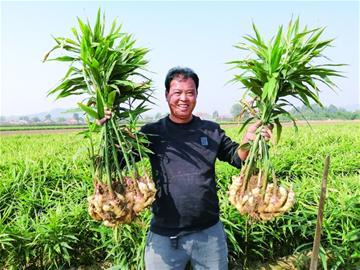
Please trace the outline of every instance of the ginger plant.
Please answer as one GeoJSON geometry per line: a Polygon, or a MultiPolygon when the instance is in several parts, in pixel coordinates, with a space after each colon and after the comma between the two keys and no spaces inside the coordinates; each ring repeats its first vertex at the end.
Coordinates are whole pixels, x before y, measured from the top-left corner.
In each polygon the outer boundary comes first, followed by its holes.
{"type": "Polygon", "coordinates": [[[116,20],[112,23],[110,31],[105,35],[105,15],[102,16],[99,8],[94,27],[78,18],[78,29],[72,27],[73,38],[54,37],[56,44],[45,56],[44,61],[60,61],[69,63],[69,69],[56,87],[49,91],[49,95],[56,94],[58,99],[79,95],[84,98],[82,102],[78,104],[88,120],[88,129],[83,133],[90,141],[89,151],[92,162],[92,170],[95,191],[93,196],[89,197],[89,213],[94,219],[103,221],[106,226],[113,227],[121,223],[129,223],[146,207],[152,203],[155,193],[155,185],[144,169],[139,169],[135,161],[143,158],[149,150],[145,147],[147,140],[137,130],[137,122],[141,114],[146,111],[152,95],[151,82],[143,73],[147,63],[145,59],[148,49],[135,46],[135,41],[130,34],[121,31],[122,25],[118,26],[116,20]],[[96,120],[104,117],[104,108],[110,109],[113,113],[112,119],[101,127],[96,125],[96,120]],[[53,58],[48,58],[56,51],[60,51],[66,54],[53,58]]]}
{"type": "Polygon", "coordinates": [[[286,31],[280,26],[277,33],[269,42],[265,42],[253,23],[254,36],[247,35],[243,37],[246,41],[235,45],[238,49],[250,52],[250,56],[245,59],[228,62],[235,69],[241,71],[230,81],[241,83],[245,88],[245,92],[241,101],[243,111],[240,116],[246,113],[249,117],[244,121],[240,129],[241,132],[251,121],[261,121],[261,125],[258,129],[256,138],[253,142],[240,146],[249,150],[249,154],[239,176],[234,176],[229,189],[229,201],[243,214],[247,214],[255,219],[268,220],[280,215],[289,210],[294,203],[295,194],[292,188],[288,189],[278,185],[276,175],[271,163],[271,158],[269,148],[270,144],[260,135],[260,131],[264,126],[275,125],[277,143],[279,141],[282,130],[281,117],[290,119],[297,131],[296,122],[288,108],[296,108],[290,98],[300,100],[307,108],[312,108],[311,101],[322,106],[319,96],[319,82],[333,90],[336,86],[331,77],[342,77],[341,73],[334,68],[343,64],[320,63],[320,59],[325,62],[329,59],[323,55],[323,51],[331,45],[333,39],[320,40],[325,28],[304,29],[300,31],[299,18],[294,21],[290,20],[286,31]]]}

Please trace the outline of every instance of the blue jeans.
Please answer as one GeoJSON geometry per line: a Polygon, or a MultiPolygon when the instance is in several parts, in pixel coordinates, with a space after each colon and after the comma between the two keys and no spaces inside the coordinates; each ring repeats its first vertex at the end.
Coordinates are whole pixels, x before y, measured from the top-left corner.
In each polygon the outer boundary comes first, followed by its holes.
{"type": "Polygon", "coordinates": [[[228,253],[226,238],[222,222],[218,222],[218,223],[208,228],[201,231],[182,236],[178,240],[177,248],[171,245],[170,237],[162,236],[149,231],[145,251],[145,268],[148,270],[156,270],[175,269],[184,270],[186,264],[190,261],[193,269],[198,270],[206,269],[217,270],[228,270],[227,252],[228,253]]]}

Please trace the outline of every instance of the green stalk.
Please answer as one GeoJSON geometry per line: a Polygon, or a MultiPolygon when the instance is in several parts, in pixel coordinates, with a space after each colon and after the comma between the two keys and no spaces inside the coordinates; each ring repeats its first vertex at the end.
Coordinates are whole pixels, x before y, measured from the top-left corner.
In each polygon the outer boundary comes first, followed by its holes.
{"type": "MultiPolygon", "coordinates": [[[[132,128],[128,131],[131,132],[131,129],[136,129],[136,122],[134,118],[132,113],[129,113],[130,119],[130,128],[132,128]]],[[[140,147],[137,135],[135,131],[133,135],[135,136],[135,137],[137,149],[141,162],[142,160],[142,156],[140,147]]],[[[137,174],[136,178],[138,178],[139,174],[137,163],[136,163],[134,159],[133,162],[135,168],[136,176],[137,174]]]]}
{"type": "Polygon", "coordinates": [[[142,156],[140,146],[140,144],[138,140],[138,137],[135,133],[136,144],[137,142],[137,147],[140,159],[141,162],[142,160],[142,156]]]}
{"type": "Polygon", "coordinates": [[[269,152],[269,148],[267,143],[264,138],[263,139],[262,137],[260,142],[262,145],[263,150],[262,165],[264,165],[263,171],[264,178],[263,176],[262,182],[261,195],[264,197],[267,186],[267,183],[269,171],[271,166],[270,161],[269,152]]]}
{"type": "Polygon", "coordinates": [[[131,155],[131,159],[133,163],[135,173],[135,177],[133,178],[138,179],[139,177],[139,172],[138,167],[136,163],[133,155],[131,155]]]}
{"type": "Polygon", "coordinates": [[[89,135],[90,147],[88,148],[90,157],[91,161],[92,160],[91,164],[91,168],[92,172],[93,180],[95,179],[95,159],[94,161],[95,157],[94,143],[92,137],[92,132],[90,132],[90,127],[89,129],[90,123],[89,117],[90,116],[86,115],[86,119],[88,124],[89,135]]]}
{"type": "Polygon", "coordinates": [[[248,246],[248,239],[249,221],[248,223],[249,219],[247,218],[246,217],[245,230],[245,254],[244,265],[243,264],[244,268],[247,264],[248,246]]]}
{"type": "MultiPolygon", "coordinates": [[[[96,172],[98,172],[98,176],[100,181],[102,182],[103,168],[103,164],[102,166],[103,161],[101,158],[101,161],[97,164],[95,164],[96,168],[96,172]]],[[[101,156],[101,150],[102,151],[104,150],[103,143],[104,145],[104,140],[101,139],[98,151],[98,156],[101,156]]],[[[100,132],[100,138],[103,138],[104,136],[104,134],[105,128],[102,128],[100,132]]],[[[105,153],[102,153],[103,154],[102,156],[105,157],[105,153]]],[[[95,159],[94,162],[96,161],[95,159]]]]}
{"type": "MultiPolygon", "coordinates": [[[[117,151],[114,144],[113,140],[111,139],[110,141],[111,145],[113,158],[115,162],[115,164],[117,171],[118,174],[121,182],[123,182],[123,180],[120,167],[119,164],[118,158],[117,155],[117,151]]],[[[112,129],[109,129],[111,133],[112,136],[112,129]]]]}
{"type": "Polygon", "coordinates": [[[110,192],[113,193],[112,185],[111,174],[109,159],[108,146],[108,123],[105,123],[105,144],[104,148],[105,162],[105,166],[108,178],[108,183],[110,192]]]}
{"type": "MultiPolygon", "coordinates": [[[[123,142],[126,143],[126,141],[123,135],[122,134],[120,128],[118,131],[118,128],[113,118],[110,119],[113,129],[114,130],[120,146],[126,163],[127,168],[130,173],[131,169],[131,166],[126,152],[123,146],[123,142]],[[120,132],[120,137],[119,135],[120,132]]],[[[106,104],[102,94],[99,91],[99,95],[104,105],[106,104]]]]}
{"type": "Polygon", "coordinates": [[[260,131],[262,127],[259,127],[258,131],[259,131],[253,144],[250,150],[249,157],[247,158],[248,162],[245,165],[246,169],[245,172],[244,181],[245,181],[243,186],[242,189],[242,193],[243,195],[247,187],[250,175],[250,171],[251,173],[253,166],[254,168],[254,161],[256,153],[258,150],[259,146],[258,146],[261,135],[260,131]]]}
{"type": "MultiPolygon", "coordinates": [[[[140,143],[137,135],[135,131],[134,133],[135,139],[136,140],[136,144],[138,152],[140,159],[141,162],[143,158],[142,156],[142,152],[140,147],[140,143]]],[[[136,125],[135,123],[132,127],[135,129],[136,129],[136,125]]],[[[132,113],[131,115],[132,123],[133,121],[135,122],[132,116],[132,113]]]]}
{"type": "Polygon", "coordinates": [[[126,152],[125,151],[124,147],[122,143],[124,139],[121,135],[122,139],[120,138],[119,131],[121,134],[121,131],[116,129],[118,128],[117,127],[115,123],[113,118],[110,119],[110,120],[114,130],[120,146],[122,152],[126,163],[127,168],[130,173],[131,169],[131,168],[129,160],[126,152]]]}
{"type": "MultiPolygon", "coordinates": [[[[132,163],[135,169],[135,177],[136,179],[138,175],[137,166],[134,159],[132,155],[130,155],[130,159],[131,158],[133,163],[132,163]]],[[[121,130],[122,129],[119,129],[119,133],[121,137],[125,144],[127,144],[127,141],[126,141],[124,136],[121,130]]],[[[126,164],[128,165],[128,169],[130,173],[131,171],[131,167],[130,163],[126,164]]],[[[132,148],[132,146],[126,145],[130,148],[132,148]]]]}

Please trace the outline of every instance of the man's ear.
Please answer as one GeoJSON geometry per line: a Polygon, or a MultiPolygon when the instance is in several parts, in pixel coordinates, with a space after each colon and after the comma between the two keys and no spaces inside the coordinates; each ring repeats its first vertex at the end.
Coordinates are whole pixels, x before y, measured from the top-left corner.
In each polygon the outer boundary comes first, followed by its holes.
{"type": "Polygon", "coordinates": [[[169,92],[167,91],[165,91],[165,96],[167,103],[169,100],[169,92]]]}

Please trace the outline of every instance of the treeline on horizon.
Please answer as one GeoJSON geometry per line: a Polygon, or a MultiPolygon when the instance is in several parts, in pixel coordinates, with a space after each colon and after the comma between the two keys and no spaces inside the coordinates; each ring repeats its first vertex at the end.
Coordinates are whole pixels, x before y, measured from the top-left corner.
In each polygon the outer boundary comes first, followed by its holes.
{"type": "MultiPolygon", "coordinates": [[[[312,109],[307,108],[305,105],[299,107],[295,107],[289,110],[290,114],[297,120],[353,120],[360,119],[360,109],[352,112],[340,107],[336,107],[335,105],[331,105],[322,107],[316,104],[312,104],[312,109]]],[[[231,114],[234,118],[238,120],[237,117],[241,115],[242,109],[240,104],[237,103],[232,106],[231,110],[231,114]]],[[[247,113],[244,113],[240,121],[246,120],[248,117],[247,113]]],[[[283,121],[290,121],[291,119],[285,117],[281,117],[280,120],[283,121]]],[[[217,119],[214,116],[213,119],[217,119]]]]}
{"type": "Polygon", "coordinates": [[[339,108],[333,105],[327,106],[322,107],[318,105],[313,105],[313,106],[312,110],[308,108],[304,105],[301,107],[293,108],[291,112],[292,115],[298,120],[306,119],[309,120],[326,120],[330,119],[351,120],[360,119],[360,109],[357,110],[352,112],[348,111],[347,110],[343,108],[339,108]]]}

